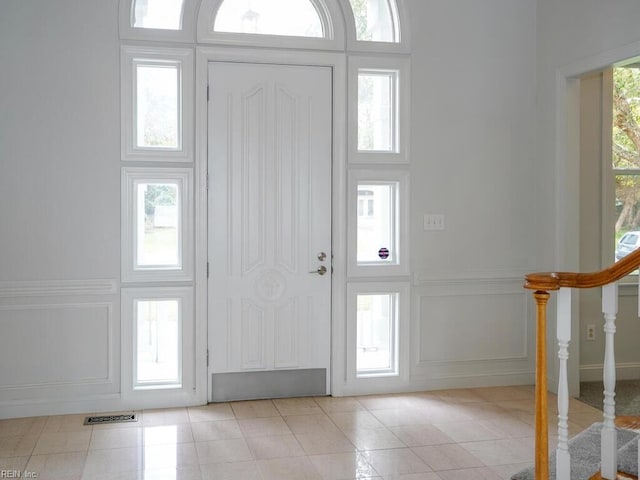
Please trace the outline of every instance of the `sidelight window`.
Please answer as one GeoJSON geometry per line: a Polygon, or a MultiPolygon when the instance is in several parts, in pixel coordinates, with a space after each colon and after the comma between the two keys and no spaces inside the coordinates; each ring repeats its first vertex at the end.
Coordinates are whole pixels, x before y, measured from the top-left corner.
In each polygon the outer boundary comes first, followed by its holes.
{"type": "Polygon", "coordinates": [[[391,293],[384,294],[365,294],[357,296],[356,323],[356,353],[356,370],[358,376],[377,374],[397,374],[397,294],[391,293]]]}
{"type": "Polygon", "coordinates": [[[406,377],[407,356],[409,296],[410,288],[407,282],[387,282],[367,281],[365,282],[350,282],[347,291],[348,300],[347,304],[350,321],[347,331],[348,349],[348,374],[353,380],[372,381],[364,379],[382,377],[396,377],[396,381],[406,377]]]}
{"type": "Polygon", "coordinates": [[[408,173],[403,171],[383,170],[368,170],[354,169],[349,172],[349,182],[350,196],[349,200],[350,220],[348,232],[349,244],[349,274],[355,276],[386,275],[405,275],[409,272],[408,259],[407,219],[408,195],[408,173]]]}
{"type": "Polygon", "coordinates": [[[193,89],[193,53],[186,49],[155,49],[132,47],[123,47],[121,58],[123,75],[122,80],[122,160],[167,161],[192,161],[193,115],[192,95],[193,89]]]}
{"type": "Polygon", "coordinates": [[[350,163],[408,163],[408,124],[409,106],[408,102],[409,94],[409,65],[404,59],[383,59],[363,57],[352,57],[349,61],[349,93],[352,99],[350,103],[349,116],[350,123],[353,127],[350,136],[350,163]]]}
{"type": "Polygon", "coordinates": [[[164,299],[160,300],[135,300],[135,322],[136,326],[134,343],[136,347],[135,352],[136,359],[135,364],[134,384],[136,388],[140,388],[163,385],[177,387],[181,385],[181,313],[180,299],[164,299]]]}
{"type": "Polygon", "coordinates": [[[144,167],[131,167],[123,169],[123,255],[122,276],[124,281],[138,281],[189,280],[191,276],[191,244],[190,215],[192,199],[191,190],[191,180],[192,174],[190,169],[151,169],[144,167]]]}
{"type": "Polygon", "coordinates": [[[158,390],[165,390],[167,394],[183,391],[187,392],[193,388],[195,364],[193,350],[194,323],[193,314],[193,295],[191,287],[152,287],[146,288],[128,287],[122,289],[122,305],[123,363],[132,367],[123,369],[123,389],[127,394],[147,396],[158,390]]]}
{"type": "Polygon", "coordinates": [[[151,64],[147,62],[135,61],[135,80],[136,86],[135,97],[135,148],[148,149],[180,150],[182,142],[180,96],[181,87],[180,82],[181,78],[179,65],[174,63],[161,63],[151,64]]]}

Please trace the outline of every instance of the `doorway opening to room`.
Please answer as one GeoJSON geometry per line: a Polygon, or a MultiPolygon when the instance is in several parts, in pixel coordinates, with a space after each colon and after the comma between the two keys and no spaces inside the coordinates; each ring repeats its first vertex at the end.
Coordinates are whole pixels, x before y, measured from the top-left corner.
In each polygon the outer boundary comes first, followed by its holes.
{"type": "MultiPolygon", "coordinates": [[[[580,272],[596,271],[609,267],[636,249],[640,243],[640,69],[637,62],[630,60],[580,78],[580,272]]],[[[602,317],[599,290],[580,291],[580,399],[602,410],[603,398],[603,358],[605,335],[602,329],[602,317]]],[[[624,415],[628,394],[640,385],[638,378],[639,357],[633,344],[627,340],[640,333],[637,323],[638,308],[637,271],[619,282],[618,312],[615,327],[623,335],[616,335],[616,411],[624,415]]]]}

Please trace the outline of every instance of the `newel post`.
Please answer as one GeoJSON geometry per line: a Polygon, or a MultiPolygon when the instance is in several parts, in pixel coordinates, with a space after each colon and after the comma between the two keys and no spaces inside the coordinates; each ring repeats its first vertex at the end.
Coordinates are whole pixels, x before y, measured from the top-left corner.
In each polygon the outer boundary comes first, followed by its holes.
{"type": "Polygon", "coordinates": [[[537,290],[532,294],[536,302],[536,368],[535,391],[535,476],[536,480],[548,480],[549,474],[548,431],[547,386],[546,335],[547,331],[546,324],[546,309],[550,294],[546,291],[537,290]]]}

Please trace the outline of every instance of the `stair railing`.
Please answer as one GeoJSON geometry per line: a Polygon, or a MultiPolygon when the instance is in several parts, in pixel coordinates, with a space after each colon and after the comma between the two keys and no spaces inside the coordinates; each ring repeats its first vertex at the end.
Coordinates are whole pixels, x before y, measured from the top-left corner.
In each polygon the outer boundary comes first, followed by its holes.
{"type": "Polygon", "coordinates": [[[602,288],[602,309],[604,316],[605,348],[603,373],[604,391],[603,425],[601,433],[601,478],[612,480],[617,479],[617,436],[615,424],[615,386],[616,378],[614,344],[618,299],[617,282],[640,267],[640,248],[608,268],[598,272],[588,273],[555,272],[543,273],[526,274],[524,287],[533,291],[533,296],[536,302],[536,364],[535,389],[535,480],[549,480],[547,376],[546,313],[550,292],[557,291],[557,335],[559,364],[558,405],[558,442],[556,452],[556,480],[570,480],[570,455],[568,447],[569,391],[568,387],[567,364],[569,356],[568,349],[571,338],[571,289],[602,288]]]}

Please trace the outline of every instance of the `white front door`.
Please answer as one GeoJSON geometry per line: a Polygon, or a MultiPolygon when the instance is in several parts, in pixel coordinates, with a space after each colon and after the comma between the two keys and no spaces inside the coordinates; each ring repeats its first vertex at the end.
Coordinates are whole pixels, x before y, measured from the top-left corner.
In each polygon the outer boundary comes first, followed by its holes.
{"type": "Polygon", "coordinates": [[[331,226],[332,70],[328,67],[213,62],[209,65],[208,246],[209,270],[208,297],[209,401],[249,398],[329,393],[331,286],[331,226]],[[320,374],[324,382],[321,393],[316,388],[320,374]],[[309,382],[317,384],[315,388],[304,386],[309,382]]]}

